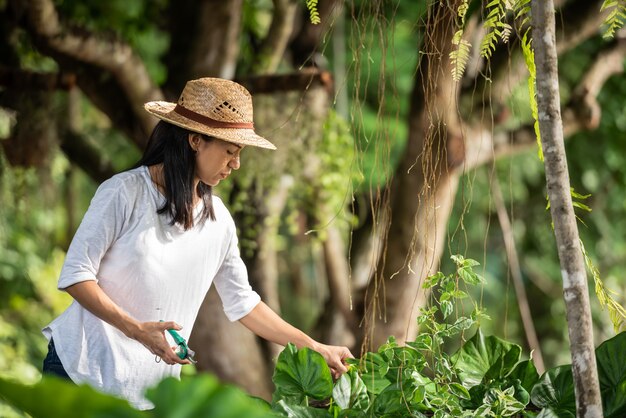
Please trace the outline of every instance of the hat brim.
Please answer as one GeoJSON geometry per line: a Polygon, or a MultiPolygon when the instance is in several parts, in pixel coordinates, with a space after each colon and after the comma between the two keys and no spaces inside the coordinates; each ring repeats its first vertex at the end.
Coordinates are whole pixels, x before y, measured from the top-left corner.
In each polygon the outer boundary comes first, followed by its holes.
{"type": "Polygon", "coordinates": [[[154,101],[145,103],[144,107],[147,112],[167,122],[186,129],[237,144],[275,150],[276,146],[266,139],[256,134],[253,129],[243,128],[213,128],[187,118],[173,111],[177,104],[163,101],[154,101]]]}

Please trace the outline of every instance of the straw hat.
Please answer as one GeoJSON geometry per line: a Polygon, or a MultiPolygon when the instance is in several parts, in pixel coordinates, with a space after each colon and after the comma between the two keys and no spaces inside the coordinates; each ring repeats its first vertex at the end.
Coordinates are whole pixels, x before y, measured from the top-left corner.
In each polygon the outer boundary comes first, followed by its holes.
{"type": "Polygon", "coordinates": [[[229,80],[214,78],[200,78],[200,79],[188,81],[177,103],[154,101],[145,103],[144,107],[148,112],[165,121],[189,130],[221,139],[233,143],[271,149],[277,149],[272,143],[255,133],[253,123],[253,113],[252,98],[249,92],[241,85],[229,80]]]}

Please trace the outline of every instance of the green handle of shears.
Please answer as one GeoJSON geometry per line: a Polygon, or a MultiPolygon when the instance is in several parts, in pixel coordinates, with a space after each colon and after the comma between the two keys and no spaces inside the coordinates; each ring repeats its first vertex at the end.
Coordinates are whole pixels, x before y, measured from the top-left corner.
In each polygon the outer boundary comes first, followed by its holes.
{"type": "MultiPolygon", "coordinates": [[[[184,359],[187,357],[188,353],[188,347],[186,343],[185,339],[178,334],[176,330],[172,329],[168,329],[169,334],[172,336],[175,342],[179,347],[180,349],[177,354],[180,359],[184,359]]],[[[162,319],[160,322],[164,322],[162,319]]]]}

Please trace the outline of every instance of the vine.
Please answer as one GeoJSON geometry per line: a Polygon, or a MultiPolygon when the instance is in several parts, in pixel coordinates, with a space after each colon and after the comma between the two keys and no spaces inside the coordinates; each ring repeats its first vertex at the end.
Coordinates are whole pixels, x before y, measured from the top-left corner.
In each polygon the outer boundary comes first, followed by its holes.
{"type": "Polygon", "coordinates": [[[514,8],[516,19],[521,19],[520,27],[525,28],[521,41],[521,48],[529,74],[527,83],[529,95],[529,102],[532,116],[534,121],[533,125],[538,148],[538,158],[543,162],[543,153],[541,143],[541,138],[538,119],[538,109],[536,91],[536,69],[534,57],[534,51],[532,43],[532,39],[529,35],[531,30],[530,23],[530,0],[518,0],[515,4],[514,8]]]}
{"type": "Polygon", "coordinates": [[[587,267],[591,273],[594,280],[596,294],[601,307],[606,308],[616,333],[626,330],[626,309],[612,297],[617,293],[607,288],[600,276],[599,271],[592,261],[585,248],[582,240],[579,240],[581,248],[585,261],[587,267]]]}

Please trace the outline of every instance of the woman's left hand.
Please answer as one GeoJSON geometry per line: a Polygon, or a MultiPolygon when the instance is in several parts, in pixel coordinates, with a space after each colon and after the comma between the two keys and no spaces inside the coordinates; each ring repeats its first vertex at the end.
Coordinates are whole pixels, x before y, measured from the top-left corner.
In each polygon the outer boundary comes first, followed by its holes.
{"type": "Polygon", "coordinates": [[[347,358],[355,358],[347,347],[326,345],[319,343],[313,348],[322,355],[330,368],[333,379],[337,379],[348,370],[344,361],[347,358]]]}

